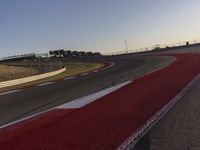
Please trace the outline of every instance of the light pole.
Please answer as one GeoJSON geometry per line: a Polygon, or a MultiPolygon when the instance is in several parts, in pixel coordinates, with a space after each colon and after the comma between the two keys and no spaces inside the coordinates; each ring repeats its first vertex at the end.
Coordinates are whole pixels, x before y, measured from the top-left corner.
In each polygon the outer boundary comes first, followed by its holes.
{"type": "Polygon", "coordinates": [[[127,42],[125,39],[125,41],[126,53],[128,53],[128,49],[127,42]]]}

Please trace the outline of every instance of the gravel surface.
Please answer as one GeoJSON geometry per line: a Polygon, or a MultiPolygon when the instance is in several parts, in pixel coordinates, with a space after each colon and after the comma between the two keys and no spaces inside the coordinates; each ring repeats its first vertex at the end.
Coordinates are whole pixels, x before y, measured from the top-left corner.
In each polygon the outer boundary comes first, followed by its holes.
{"type": "Polygon", "coordinates": [[[150,150],[200,150],[200,79],[197,84],[187,93],[186,94],[174,107],[151,131],[149,137],[150,135],[150,150]]]}

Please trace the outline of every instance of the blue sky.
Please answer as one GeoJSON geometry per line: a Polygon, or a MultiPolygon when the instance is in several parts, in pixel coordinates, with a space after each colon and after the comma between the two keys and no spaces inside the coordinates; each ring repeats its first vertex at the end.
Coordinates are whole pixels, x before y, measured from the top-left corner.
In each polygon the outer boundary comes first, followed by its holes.
{"type": "Polygon", "coordinates": [[[80,50],[108,52],[125,50],[124,40],[127,40],[129,49],[133,49],[142,47],[151,46],[158,44],[165,44],[188,40],[200,39],[200,1],[196,0],[189,1],[187,0],[125,0],[0,0],[0,57],[31,52],[47,52],[48,50],[62,48],[74,50],[80,50]]]}

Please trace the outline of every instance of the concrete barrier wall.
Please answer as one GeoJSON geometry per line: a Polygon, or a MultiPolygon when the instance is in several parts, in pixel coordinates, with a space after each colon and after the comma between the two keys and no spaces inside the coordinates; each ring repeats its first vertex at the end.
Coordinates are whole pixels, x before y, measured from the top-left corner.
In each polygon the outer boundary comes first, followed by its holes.
{"type": "Polygon", "coordinates": [[[63,69],[47,73],[34,76],[32,76],[24,78],[17,79],[8,81],[0,82],[0,88],[3,88],[11,86],[18,85],[34,81],[42,79],[53,76],[57,75],[67,70],[65,69],[67,68],[63,68],[63,69]]]}

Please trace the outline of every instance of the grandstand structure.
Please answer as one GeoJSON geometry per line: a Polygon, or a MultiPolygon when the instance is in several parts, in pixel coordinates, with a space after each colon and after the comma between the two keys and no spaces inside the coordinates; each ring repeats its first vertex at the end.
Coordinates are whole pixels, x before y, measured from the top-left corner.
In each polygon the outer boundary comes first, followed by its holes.
{"type": "Polygon", "coordinates": [[[92,52],[78,51],[74,51],[68,50],[61,49],[57,50],[49,51],[49,53],[41,53],[39,54],[33,53],[18,55],[11,56],[0,58],[1,63],[3,61],[12,61],[29,60],[39,58],[77,58],[92,57],[96,57],[101,56],[101,53],[97,52],[92,52]]]}
{"type": "Polygon", "coordinates": [[[17,55],[6,57],[1,58],[0,61],[16,61],[21,60],[34,59],[36,58],[36,54],[34,53],[28,53],[30,54],[17,55]]]}
{"type": "Polygon", "coordinates": [[[61,49],[57,50],[51,51],[49,52],[50,56],[50,57],[55,58],[77,58],[90,57],[94,57],[101,56],[101,53],[97,52],[92,53],[94,52],[77,51],[74,51],[68,50],[61,49]]]}

